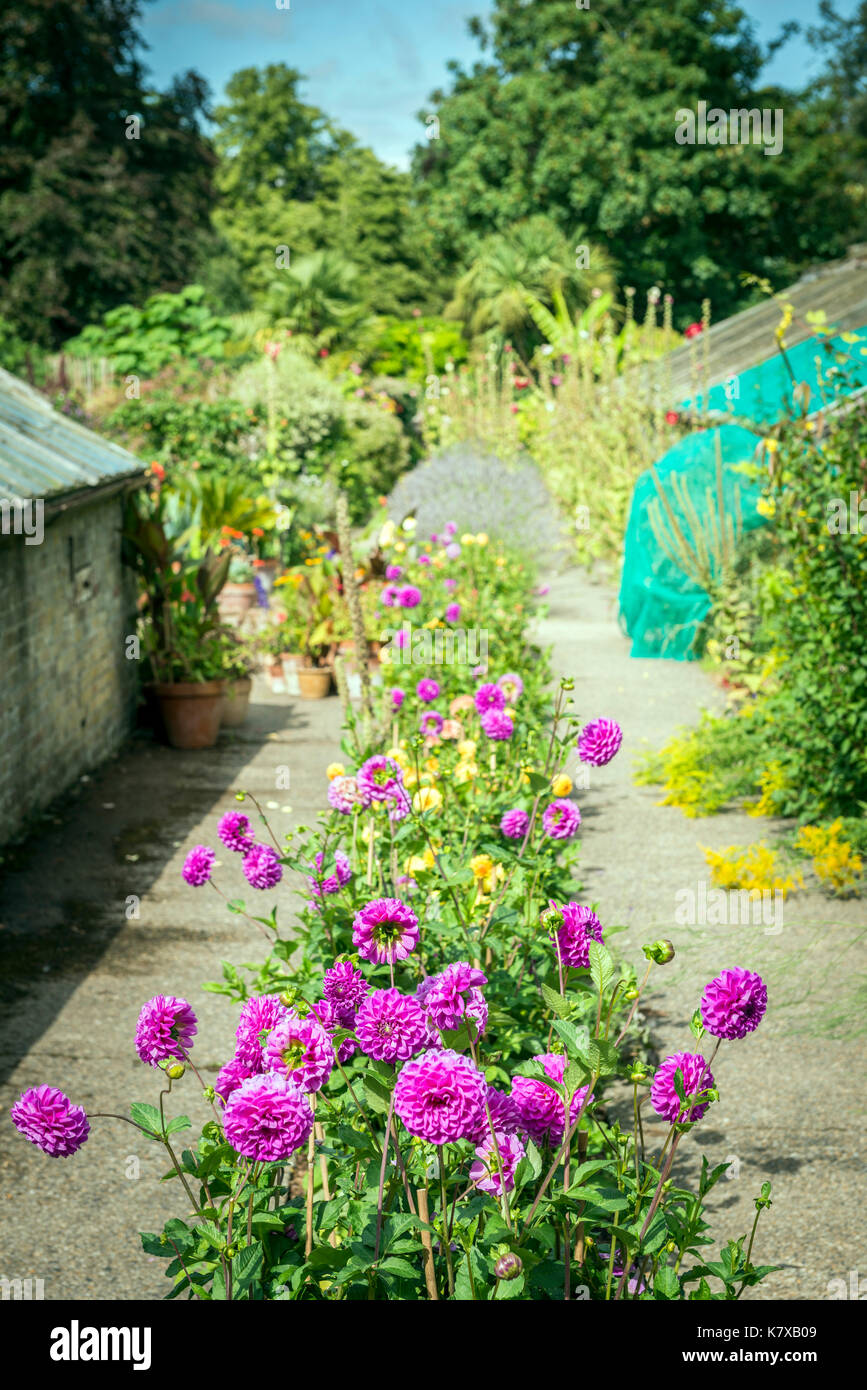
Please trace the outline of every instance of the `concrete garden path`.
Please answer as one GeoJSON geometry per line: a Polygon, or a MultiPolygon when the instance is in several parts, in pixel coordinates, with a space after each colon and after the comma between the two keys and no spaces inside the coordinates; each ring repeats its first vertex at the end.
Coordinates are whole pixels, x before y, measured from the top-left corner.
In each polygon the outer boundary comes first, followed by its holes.
{"type": "Polygon", "coordinates": [[[720,692],[696,664],[633,659],[616,623],[616,600],[611,590],[571,571],[552,580],[549,618],[540,626],[540,640],[554,647],[554,669],[575,678],[575,708],[583,719],[609,714],[625,730],[621,752],[606,768],[590,770],[590,788],[577,794],[583,817],[581,901],[597,901],[602,923],[628,925],[612,942],[643,971],[642,942],[669,937],[678,949],[675,962],[654,970],[645,1018],[660,1054],[697,1050],[688,1025],[704,986],[721,969],[738,964],[761,972],[768,986],[769,1009],[759,1029],[742,1041],[723,1044],[713,1069],[722,1096],[681,1145],[677,1177],[697,1172],[702,1149],[713,1164],[733,1159],[736,1178],[722,1180],[711,1195],[712,1231],[718,1242],[749,1232],[755,1212],[752,1201],[766,1178],[772,1182],[774,1206],[761,1217],[754,1261],[784,1266],[751,1298],[828,1299],[830,1282],[858,1271],[867,1297],[864,1063],[867,1031],[867,931],[854,946],[845,947],[867,924],[865,901],[836,902],[813,890],[787,899],[781,926],[677,924],[676,912],[709,881],[702,845],[716,849],[766,838],[776,825],[740,812],[689,820],[676,808],[658,805],[659,791],[632,783],[632,763],[643,748],[658,748],[681,725],[696,723],[700,707],[721,708],[720,692]],[[851,1014],[850,1027],[828,1037],[821,1031],[841,1009],[851,1014]]]}

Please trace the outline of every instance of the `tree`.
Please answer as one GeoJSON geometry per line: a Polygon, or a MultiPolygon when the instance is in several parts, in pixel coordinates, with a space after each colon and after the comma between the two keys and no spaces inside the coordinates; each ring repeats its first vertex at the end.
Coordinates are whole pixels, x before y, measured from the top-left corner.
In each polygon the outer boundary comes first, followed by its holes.
{"type": "Polygon", "coordinates": [[[179,289],[191,278],[200,239],[208,227],[213,157],[198,125],[207,101],[207,85],[191,71],[162,93],[148,87],[137,53],[140,0],[26,0],[12,0],[0,16],[0,310],[32,341],[52,346],[119,303],[142,300],[150,291],[179,289]]]}
{"type": "Polygon", "coordinates": [[[537,216],[516,224],[512,229],[486,238],[468,271],[459,279],[448,314],[462,320],[468,337],[491,333],[513,341],[526,361],[539,338],[528,308],[528,300],[537,300],[550,307],[559,292],[571,309],[587,305],[592,287],[609,288],[612,282],[608,255],[598,248],[589,248],[580,232],[570,241],[548,217],[537,216]]]}
{"type": "Polygon", "coordinates": [[[793,94],[759,85],[765,57],[741,8],[727,0],[597,0],[585,11],[566,0],[529,5],[519,0],[496,0],[489,27],[472,22],[485,56],[469,72],[455,66],[451,91],[432,94],[440,136],[416,148],[412,164],[416,202],[433,236],[440,270],[454,275],[473,261],[484,238],[539,213],[549,216],[566,235],[580,223],[608,249],[625,281],[644,291],[654,285],[674,292],[679,322],[697,317],[703,297],[710,297],[716,318],[729,313],[744,300],[740,272],[756,271],[778,283],[808,261],[840,252],[852,223],[852,203],[842,190],[845,147],[839,136],[819,130],[815,110],[793,94]],[[675,143],[677,109],[697,107],[699,100],[723,109],[782,108],[785,116],[784,154],[769,157],[759,145],[675,143]]]}

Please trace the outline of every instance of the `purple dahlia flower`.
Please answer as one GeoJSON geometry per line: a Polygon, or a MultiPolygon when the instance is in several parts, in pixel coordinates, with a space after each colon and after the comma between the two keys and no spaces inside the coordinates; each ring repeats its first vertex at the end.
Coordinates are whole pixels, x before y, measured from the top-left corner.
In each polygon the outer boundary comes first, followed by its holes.
{"type": "Polygon", "coordinates": [[[135,1047],[141,1060],[155,1068],[161,1061],[182,1056],[191,1049],[197,1028],[197,1018],[187,1000],[171,996],[158,995],[147,1002],[141,1010],[136,1028],[135,1047]]]}
{"type": "Polygon", "coordinates": [[[316,854],[314,861],[315,874],[308,876],[308,883],[315,896],[336,893],[352,879],[352,872],[349,859],[343,851],[337,850],[335,854],[334,873],[327,875],[323,875],[323,868],[324,856],[322,852],[316,854]]]}
{"type": "Polygon", "coordinates": [[[368,802],[375,801],[387,801],[395,799],[402,786],[402,771],[399,765],[394,759],[380,754],[368,758],[359,769],[356,778],[359,789],[368,798],[368,802]]]}
{"type": "MultiPolygon", "coordinates": [[[[566,903],[561,909],[565,923],[555,932],[560,955],[564,966],[568,968],[589,968],[589,941],[594,940],[601,943],[603,939],[601,922],[592,910],[576,902],[566,903]]],[[[557,907],[552,901],[551,906],[557,907]]]]}
{"type": "Polygon", "coordinates": [[[435,711],[426,711],[421,717],[419,727],[421,733],[426,736],[435,735],[439,735],[443,727],[444,720],[441,715],[435,711]]]}
{"type": "Polygon", "coordinates": [[[393,564],[386,567],[385,575],[386,579],[393,581],[399,579],[403,573],[403,566],[393,564]]]}
{"type": "Polygon", "coordinates": [[[451,577],[446,577],[443,581],[445,587],[451,594],[458,586],[458,581],[451,577]]]}
{"type": "Polygon", "coordinates": [[[400,607],[406,609],[414,609],[421,603],[422,595],[420,589],[412,585],[408,585],[400,590],[397,598],[397,602],[400,607]]]}
{"type": "Polygon", "coordinates": [[[484,1117],[485,1078],[469,1058],[448,1049],[432,1049],[405,1064],[398,1077],[394,1092],[394,1108],[409,1133],[435,1144],[451,1143],[477,1132],[484,1117]]]}
{"type": "Polygon", "coordinates": [[[10,1118],[17,1129],[30,1142],[52,1157],[69,1157],[81,1148],[89,1137],[90,1127],[84,1109],[73,1104],[61,1090],[43,1085],[23,1091],[10,1109],[10,1118]]]}
{"type": "Polygon", "coordinates": [[[461,605],[455,602],[448,605],[445,610],[445,620],[450,623],[455,623],[459,621],[461,614],[461,605]]]}
{"type": "Polygon", "coordinates": [[[441,692],[441,688],[438,682],[430,678],[424,678],[418,682],[416,689],[416,693],[419,700],[423,703],[429,703],[437,699],[441,692]]]}
{"type": "Polygon", "coordinates": [[[517,808],[506,812],[502,817],[500,823],[501,833],[509,839],[522,839],[526,833],[529,825],[529,816],[526,811],[517,808]]]}
{"type": "MultiPolygon", "coordinates": [[[[521,1127],[535,1142],[555,1147],[562,1142],[565,1132],[565,1105],[562,1097],[539,1079],[516,1076],[512,1082],[512,1097],[521,1119],[521,1127]]],[[[562,1083],[567,1059],[560,1054],[542,1054],[535,1057],[551,1080],[562,1083]]],[[[595,1096],[588,1094],[588,1087],[582,1087],[574,1093],[570,1107],[570,1125],[575,1123],[585,1104],[591,1104],[595,1096]]]]}
{"type": "Polygon", "coordinates": [[[581,817],[579,808],[575,803],[567,798],[561,798],[553,801],[547,806],[543,814],[543,828],[548,837],[555,839],[565,839],[570,838],[575,834],[581,823],[581,817]]]}
{"type": "Polygon", "coordinates": [[[623,736],[619,725],[613,720],[603,717],[590,722],[581,731],[576,749],[582,762],[601,767],[611,761],[620,748],[623,736]]]}
{"type": "Polygon", "coordinates": [[[368,1057],[390,1063],[406,1061],[426,1045],[428,1034],[425,1018],[421,1008],[414,998],[403,995],[396,987],[385,990],[376,990],[362,1001],[355,1018],[355,1030],[360,1048],[368,1057]]]}
{"type": "Polygon", "coordinates": [[[232,1092],[223,1115],[223,1124],[226,1140],[237,1153],[257,1161],[283,1162],[307,1142],[313,1126],[313,1113],[304,1092],[283,1073],[267,1073],[247,1078],[232,1092]]]}
{"type": "Polygon", "coordinates": [[[491,710],[500,711],[504,709],[506,702],[505,692],[498,684],[488,683],[480,686],[474,694],[474,701],[477,712],[481,715],[491,710]]]}
{"type": "Polygon", "coordinates": [[[182,876],[189,886],[202,886],[211,879],[215,858],[214,850],[209,847],[198,844],[187,856],[182,867],[182,876]]]}
{"type": "Polygon", "coordinates": [[[259,890],[267,890],[273,888],[282,879],[283,868],[274,850],[269,846],[262,844],[255,844],[246,853],[242,862],[242,868],[245,876],[252,887],[259,890]]]}
{"type": "Polygon", "coordinates": [[[272,1071],[284,1073],[306,1092],[317,1092],[328,1080],[335,1064],[334,1051],[327,1033],[316,1017],[301,1018],[294,1009],[288,1009],[269,1034],[263,1050],[265,1068],[272,1071]]]}
{"type": "Polygon", "coordinates": [[[362,972],[349,961],[338,961],[325,972],[323,979],[323,993],[340,1011],[349,1012],[353,1015],[370,991],[370,987],[362,972]]]}
{"type": "Polygon", "coordinates": [[[230,851],[238,853],[246,853],[253,845],[253,834],[249,817],[243,813],[231,811],[225,814],[218,823],[217,832],[219,839],[230,851]]]}
{"type": "Polygon", "coordinates": [[[434,1027],[441,1030],[454,1030],[459,1028],[464,1017],[469,1016],[476,1024],[481,1035],[487,1021],[487,1007],[479,987],[487,983],[487,978],[482,971],[474,968],[466,962],[456,962],[447,966],[444,971],[424,981],[417,992],[417,997],[434,1027]]]}
{"type": "Polygon", "coordinates": [[[739,1039],[755,1029],[761,1021],[767,1009],[767,988],[760,975],[739,967],[724,970],[706,986],[701,1002],[701,1019],[709,1034],[722,1039],[739,1039]]]}
{"type": "Polygon", "coordinates": [[[515,1133],[497,1132],[496,1145],[493,1136],[488,1136],[487,1140],[476,1148],[476,1158],[469,1170],[470,1180],[482,1191],[498,1197],[505,1191],[510,1192],[514,1187],[516,1168],[526,1153],[525,1146],[515,1133]]]}
{"type": "Polygon", "coordinates": [[[400,709],[405,699],[405,693],[400,687],[395,687],[391,689],[390,694],[392,709],[396,711],[400,709]]]}
{"type": "Polygon", "coordinates": [[[445,549],[445,555],[450,559],[458,559],[462,552],[460,544],[456,542],[450,542],[445,549]]]}
{"type": "Polygon", "coordinates": [[[353,921],[353,943],[362,958],[374,963],[392,963],[406,958],[416,947],[419,935],[417,915],[399,899],[382,898],[373,900],[357,912],[353,921]]]}
{"type": "Polygon", "coordinates": [[[690,1109],[689,1113],[683,1113],[683,1104],[678,1095],[674,1082],[675,1073],[680,1070],[682,1074],[684,1095],[688,1096],[713,1087],[714,1079],[702,1054],[691,1054],[680,1052],[667,1057],[657,1070],[651,1086],[651,1103],[656,1113],[673,1123],[678,1120],[682,1122],[696,1121],[703,1116],[710,1102],[706,1102],[690,1109]]]}
{"type": "Polygon", "coordinates": [[[512,719],[501,710],[493,709],[488,709],[481,717],[480,721],[482,729],[488,738],[498,741],[503,741],[511,738],[514,730],[512,719]]]}
{"type": "Polygon", "coordinates": [[[264,1065],[261,1034],[272,1029],[288,1011],[277,995],[252,996],[242,1006],[236,1031],[236,1058],[251,1067],[253,1071],[262,1072],[264,1065]]]}
{"type": "MultiPolygon", "coordinates": [[[[497,1133],[517,1134],[522,1127],[520,1114],[511,1095],[501,1091],[492,1085],[488,1085],[486,1096],[487,1106],[493,1126],[497,1133]]],[[[486,1112],[482,1126],[469,1137],[476,1145],[483,1145],[491,1136],[486,1112]]]]}
{"type": "Polygon", "coordinates": [[[383,589],[380,595],[380,600],[384,606],[390,607],[394,606],[398,603],[399,591],[397,587],[393,585],[386,585],[383,589]]]}
{"type": "Polygon", "coordinates": [[[213,1084],[214,1090],[225,1105],[233,1091],[244,1081],[257,1073],[257,1069],[252,1068],[236,1056],[228,1061],[220,1070],[213,1084]]]}

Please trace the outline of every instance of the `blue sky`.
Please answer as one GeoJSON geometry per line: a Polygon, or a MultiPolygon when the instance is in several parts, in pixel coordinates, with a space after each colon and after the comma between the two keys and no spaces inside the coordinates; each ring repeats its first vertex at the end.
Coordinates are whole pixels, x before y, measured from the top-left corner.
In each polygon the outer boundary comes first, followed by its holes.
{"type": "MultiPolygon", "coordinates": [[[[448,85],[447,61],[453,58],[468,66],[480,54],[476,43],[465,32],[468,17],[490,13],[489,0],[288,0],[289,9],[277,9],[278,0],[158,0],[145,6],[142,33],[151,50],[145,56],[156,84],[163,86],[179,71],[194,66],[205,76],[218,100],[227,79],[239,68],[283,61],[308,75],[304,97],[321,108],[385,160],[406,168],[408,151],[424,130],[415,117],[434,88],[448,85]]],[[[739,0],[756,24],[759,40],[768,41],[788,18],[807,25],[817,19],[819,0],[739,0]]],[[[765,76],[784,85],[799,86],[815,72],[820,60],[799,35],[778,53],[765,76]]],[[[853,14],[859,0],[836,0],[840,13],[853,14]]]]}

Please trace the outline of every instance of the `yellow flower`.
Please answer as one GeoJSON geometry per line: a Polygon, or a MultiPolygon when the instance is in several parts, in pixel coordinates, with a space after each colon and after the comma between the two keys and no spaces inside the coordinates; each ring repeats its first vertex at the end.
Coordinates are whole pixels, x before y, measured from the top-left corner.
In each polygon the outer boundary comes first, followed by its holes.
{"type": "Polygon", "coordinates": [[[475,537],[475,543],[480,546],[483,547],[487,545],[489,541],[489,536],[483,532],[477,534],[475,537]]]}
{"type": "Polygon", "coordinates": [[[482,879],[488,876],[493,870],[494,866],[494,862],[490,856],[486,854],[480,854],[472,858],[470,862],[470,866],[476,879],[482,879]]]}
{"type": "Polygon", "coordinates": [[[334,762],[329,764],[326,770],[326,774],[329,780],[334,780],[336,777],[345,775],[345,768],[343,764],[336,762],[334,762]]]}
{"type": "Polygon", "coordinates": [[[776,504],[774,498],[767,498],[761,497],[756,504],[756,509],[760,515],[768,519],[772,519],[776,513],[776,504]]]}
{"type": "Polygon", "coordinates": [[[505,566],[506,562],[504,557],[498,556],[495,561],[496,565],[501,568],[505,566]]]}
{"type": "Polygon", "coordinates": [[[363,828],[361,834],[362,841],[368,846],[372,837],[374,841],[378,837],[378,833],[369,822],[363,828]]]}
{"type": "Polygon", "coordinates": [[[405,862],[405,873],[412,875],[423,873],[435,867],[435,861],[434,856],[430,848],[426,848],[422,855],[411,855],[405,862]]]}
{"type": "Polygon", "coordinates": [[[465,762],[462,761],[456,766],[452,775],[453,779],[457,784],[462,785],[475,779],[479,774],[479,769],[477,764],[471,761],[465,762]]]}
{"type": "Polygon", "coordinates": [[[394,548],[395,552],[401,554],[405,553],[406,549],[406,544],[402,541],[395,541],[394,548]]]}
{"type": "Polygon", "coordinates": [[[474,543],[475,537],[469,533],[464,533],[460,538],[461,545],[470,546],[474,543]]]}
{"type": "Polygon", "coordinates": [[[475,740],[462,740],[457,745],[457,752],[461,758],[471,760],[475,754],[477,745],[475,740]]]}
{"type": "Polygon", "coordinates": [[[405,751],[401,748],[393,748],[388,749],[386,756],[397,762],[399,766],[405,770],[410,766],[410,761],[405,751]]]}
{"type": "Polygon", "coordinates": [[[439,761],[435,756],[431,756],[424,764],[426,770],[433,775],[437,774],[439,770],[439,761]]]}
{"type": "Polygon", "coordinates": [[[764,446],[767,452],[775,453],[779,447],[779,443],[776,439],[770,438],[766,438],[764,441],[764,446]]]}
{"type": "Polygon", "coordinates": [[[425,812],[429,810],[437,810],[442,805],[443,799],[442,795],[436,788],[429,786],[423,786],[413,795],[413,808],[420,812],[425,812]]]}
{"type": "Polygon", "coordinates": [[[552,780],[552,792],[557,797],[567,797],[572,790],[573,786],[572,781],[566,773],[561,773],[552,780]]]}

